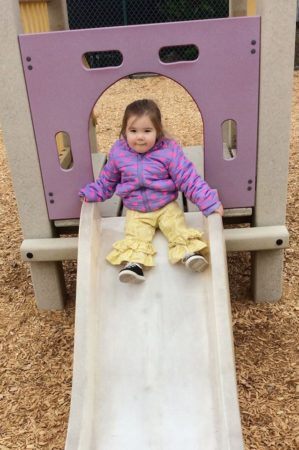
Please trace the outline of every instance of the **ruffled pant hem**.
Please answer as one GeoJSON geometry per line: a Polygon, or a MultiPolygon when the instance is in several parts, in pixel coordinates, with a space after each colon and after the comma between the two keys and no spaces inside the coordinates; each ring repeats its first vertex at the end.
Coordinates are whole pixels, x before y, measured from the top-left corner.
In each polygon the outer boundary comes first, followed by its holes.
{"type": "Polygon", "coordinates": [[[204,253],[204,252],[207,248],[206,244],[200,241],[191,241],[184,245],[178,245],[173,248],[169,249],[169,261],[173,264],[175,264],[179,262],[189,253],[204,253]]]}
{"type": "MultiPolygon", "coordinates": [[[[131,240],[132,239],[124,239],[113,244],[113,250],[107,255],[106,260],[113,265],[120,265],[127,262],[133,262],[141,264],[146,267],[152,267],[155,265],[154,260],[154,256],[156,252],[152,244],[147,242],[131,240]]],[[[173,264],[177,263],[182,260],[187,253],[192,253],[199,252],[203,254],[207,253],[207,244],[200,239],[202,235],[198,230],[189,229],[189,237],[180,236],[173,241],[169,243],[169,261],[173,264]]]]}
{"type": "Polygon", "coordinates": [[[107,255],[106,260],[113,265],[119,265],[126,262],[133,262],[141,264],[148,267],[151,267],[155,265],[153,256],[156,252],[152,244],[148,242],[138,241],[130,239],[123,239],[125,240],[118,241],[113,244],[113,250],[107,255]]]}

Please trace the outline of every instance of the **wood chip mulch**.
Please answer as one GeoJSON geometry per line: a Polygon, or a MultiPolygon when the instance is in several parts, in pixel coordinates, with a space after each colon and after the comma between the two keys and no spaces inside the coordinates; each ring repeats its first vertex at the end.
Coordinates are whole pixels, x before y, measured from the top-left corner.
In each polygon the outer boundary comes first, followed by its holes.
{"type": "MultiPolygon", "coordinates": [[[[0,296],[0,450],[13,449],[34,449],[63,450],[65,441],[71,394],[75,301],[76,262],[64,262],[68,294],[65,311],[41,312],[36,309],[28,264],[21,261],[19,252],[22,236],[11,178],[4,150],[3,138],[0,131],[0,212],[1,234],[0,267],[1,273],[0,296]]],[[[299,448],[298,427],[298,412],[296,408],[296,395],[299,391],[295,372],[298,343],[299,254],[298,245],[299,214],[298,187],[299,160],[298,156],[299,142],[299,72],[295,72],[294,76],[287,218],[287,225],[290,232],[290,246],[285,252],[284,279],[284,292],[281,301],[276,304],[254,304],[250,297],[250,254],[246,253],[229,255],[229,270],[232,304],[232,313],[240,407],[246,450],[294,450],[299,448]]],[[[159,102],[167,130],[184,145],[194,145],[202,142],[202,123],[196,107],[191,98],[182,87],[163,77],[122,80],[105,92],[95,107],[94,114],[98,120],[97,131],[100,151],[106,151],[117,137],[123,110],[127,103],[137,98],[151,97],[159,102]]]]}

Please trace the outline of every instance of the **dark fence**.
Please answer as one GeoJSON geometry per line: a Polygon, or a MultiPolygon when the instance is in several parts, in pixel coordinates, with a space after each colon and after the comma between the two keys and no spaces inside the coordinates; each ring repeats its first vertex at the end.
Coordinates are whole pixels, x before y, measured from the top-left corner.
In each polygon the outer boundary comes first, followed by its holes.
{"type": "MultiPolygon", "coordinates": [[[[229,15],[229,0],[67,0],[69,23],[70,29],[94,28],[131,25],[137,24],[160,23],[180,21],[185,21],[226,17],[229,15]]],[[[194,58],[194,48],[167,47],[164,51],[163,57],[169,62],[182,61],[194,58]]],[[[87,65],[91,68],[104,67],[118,65],[119,61],[114,59],[113,55],[109,55],[106,51],[106,55],[94,53],[86,56],[87,65]]]]}

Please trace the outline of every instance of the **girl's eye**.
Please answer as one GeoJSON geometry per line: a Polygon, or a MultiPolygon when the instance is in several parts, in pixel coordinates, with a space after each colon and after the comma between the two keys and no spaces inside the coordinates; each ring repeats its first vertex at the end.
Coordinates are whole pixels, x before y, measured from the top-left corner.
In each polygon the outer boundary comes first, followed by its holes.
{"type": "Polygon", "coordinates": [[[151,129],[146,129],[145,132],[148,133],[152,131],[151,129]]]}

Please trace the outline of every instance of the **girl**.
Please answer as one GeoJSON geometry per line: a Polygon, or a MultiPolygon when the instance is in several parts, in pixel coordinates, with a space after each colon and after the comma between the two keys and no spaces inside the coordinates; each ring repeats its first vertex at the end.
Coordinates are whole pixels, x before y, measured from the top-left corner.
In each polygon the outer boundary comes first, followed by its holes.
{"type": "Polygon", "coordinates": [[[188,199],[198,206],[205,216],[215,212],[223,215],[223,209],[216,190],[210,188],[207,184],[197,173],[194,166],[185,156],[180,146],[173,140],[166,137],[162,125],[160,110],[154,101],[146,99],[135,101],[127,106],[123,119],[120,137],[112,147],[107,163],[96,181],[81,189],[79,194],[86,202],[101,202],[113,196],[114,192],[122,198],[124,205],[127,209],[124,239],[115,243],[112,252],[107,256],[107,260],[114,265],[126,264],[119,274],[119,281],[136,283],[144,281],[143,267],[150,267],[154,265],[153,255],[156,253],[151,242],[158,227],[169,241],[169,259],[171,263],[181,262],[189,269],[199,272],[204,270],[208,264],[206,258],[207,246],[202,240],[202,233],[195,229],[187,228],[182,211],[176,202],[178,191],[182,191],[188,199]]]}

